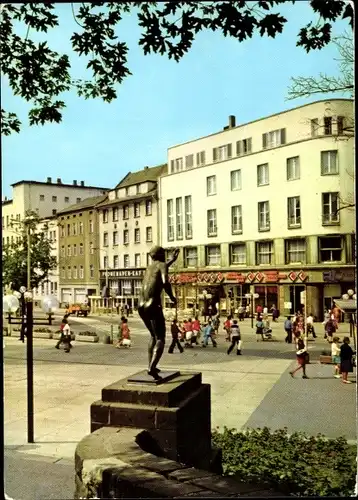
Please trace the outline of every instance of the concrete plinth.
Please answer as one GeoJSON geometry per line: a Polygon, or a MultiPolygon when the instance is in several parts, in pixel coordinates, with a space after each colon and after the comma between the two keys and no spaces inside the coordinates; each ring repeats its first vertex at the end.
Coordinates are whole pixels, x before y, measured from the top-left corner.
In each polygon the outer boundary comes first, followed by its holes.
{"type": "Polygon", "coordinates": [[[160,384],[153,384],[132,382],[144,375],[142,371],[130,377],[120,380],[102,389],[102,400],[94,402],[91,406],[91,433],[102,427],[129,427],[146,429],[154,439],[165,457],[192,466],[209,470],[211,458],[211,410],[210,385],[202,383],[201,373],[181,373],[160,384]]]}

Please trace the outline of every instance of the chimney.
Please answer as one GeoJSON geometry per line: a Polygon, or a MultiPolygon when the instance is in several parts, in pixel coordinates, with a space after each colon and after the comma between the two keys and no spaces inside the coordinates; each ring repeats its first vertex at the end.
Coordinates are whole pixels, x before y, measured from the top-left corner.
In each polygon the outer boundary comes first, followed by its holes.
{"type": "Polygon", "coordinates": [[[57,184],[62,184],[61,178],[57,178],[57,184]]]}
{"type": "Polygon", "coordinates": [[[77,180],[73,180],[73,185],[76,186],[77,186],[77,180]]]}
{"type": "Polygon", "coordinates": [[[3,201],[7,201],[7,196],[5,196],[5,200],[3,201]]]}
{"type": "Polygon", "coordinates": [[[144,170],[146,170],[150,167],[146,166],[145,165],[144,170]]]}
{"type": "Polygon", "coordinates": [[[51,177],[47,177],[47,183],[51,184],[52,182],[52,178],[51,177]]]}
{"type": "Polygon", "coordinates": [[[230,115],[229,118],[229,128],[234,128],[236,125],[236,117],[234,115],[230,115]]]}
{"type": "Polygon", "coordinates": [[[83,180],[81,182],[80,180],[80,185],[83,187],[85,184],[83,180]]]}

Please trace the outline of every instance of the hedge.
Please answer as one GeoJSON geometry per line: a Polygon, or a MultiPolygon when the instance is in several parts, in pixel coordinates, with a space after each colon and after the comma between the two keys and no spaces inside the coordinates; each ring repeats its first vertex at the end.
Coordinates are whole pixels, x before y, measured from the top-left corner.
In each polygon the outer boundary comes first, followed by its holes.
{"type": "Polygon", "coordinates": [[[286,428],[274,431],[266,427],[262,429],[249,429],[243,432],[225,427],[223,431],[214,430],[212,436],[213,445],[222,449],[223,457],[223,468],[225,476],[232,476],[239,481],[264,483],[286,494],[297,496],[352,496],[355,487],[357,466],[357,447],[348,444],[345,438],[341,437],[333,439],[327,438],[320,434],[314,438],[298,431],[289,435],[286,428]]]}

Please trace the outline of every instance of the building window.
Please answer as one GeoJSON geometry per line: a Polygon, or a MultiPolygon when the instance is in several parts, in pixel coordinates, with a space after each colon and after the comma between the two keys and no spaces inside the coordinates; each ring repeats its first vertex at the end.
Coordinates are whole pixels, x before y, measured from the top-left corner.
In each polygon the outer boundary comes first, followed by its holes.
{"type": "Polygon", "coordinates": [[[125,229],[123,232],[123,244],[127,245],[128,243],[129,245],[129,230],[125,229]]]}
{"type": "Polygon", "coordinates": [[[125,220],[129,219],[129,205],[124,205],[123,208],[123,220],[125,220]]]}
{"type": "Polygon", "coordinates": [[[71,279],[71,268],[72,267],[68,266],[67,271],[67,278],[70,279],[71,279]]]}
{"type": "Polygon", "coordinates": [[[73,231],[72,233],[74,236],[77,235],[77,223],[73,223],[72,225],[73,231]]]}
{"type": "Polygon", "coordinates": [[[83,234],[83,222],[81,222],[83,221],[79,222],[79,234],[83,234]]]}
{"type": "Polygon", "coordinates": [[[82,279],[84,278],[84,268],[81,264],[79,271],[79,278],[82,279]]]}
{"type": "Polygon", "coordinates": [[[89,246],[90,248],[90,254],[94,254],[94,246],[93,242],[90,242],[89,246]]]}
{"type": "Polygon", "coordinates": [[[236,142],[236,152],[237,156],[239,156],[251,153],[252,149],[252,140],[251,138],[247,138],[236,142]]]}
{"type": "Polygon", "coordinates": [[[269,231],[270,229],[270,220],[269,205],[269,201],[265,201],[263,202],[259,202],[258,205],[258,230],[261,231],[269,231]]]}
{"type": "Polygon", "coordinates": [[[56,215],[57,214],[57,210],[56,209],[52,209],[52,215],[56,215]]]}
{"type": "Polygon", "coordinates": [[[65,237],[65,229],[64,225],[61,225],[60,228],[60,235],[61,237],[65,237]]]}
{"type": "Polygon", "coordinates": [[[319,124],[319,120],[316,118],[311,120],[311,135],[314,137],[318,135],[319,124]]]}
{"type": "Polygon", "coordinates": [[[65,269],[65,267],[62,267],[61,272],[61,278],[64,279],[66,278],[65,269]]]}
{"type": "Polygon", "coordinates": [[[269,183],[269,166],[267,162],[266,164],[262,164],[257,166],[257,185],[259,186],[268,185],[269,183]]]}
{"type": "Polygon", "coordinates": [[[332,150],[330,151],[321,151],[321,175],[327,175],[338,174],[338,151],[336,150],[332,150]]]}
{"type": "Polygon", "coordinates": [[[134,217],[136,218],[140,217],[140,203],[135,203],[134,206],[134,217]]]}
{"type": "Polygon", "coordinates": [[[188,169],[193,168],[194,164],[194,155],[192,154],[185,156],[185,168],[188,169]]]}
{"type": "Polygon", "coordinates": [[[114,247],[116,244],[117,246],[119,242],[118,235],[118,231],[114,231],[113,234],[113,243],[114,247]]]}
{"type": "Polygon", "coordinates": [[[332,225],[339,224],[339,192],[334,192],[332,193],[322,193],[322,225],[332,225]]]}
{"type": "Polygon", "coordinates": [[[263,149],[265,149],[277,147],[281,145],[286,144],[286,129],[279,129],[277,130],[271,131],[262,135],[263,149]]]}
{"type": "Polygon", "coordinates": [[[178,159],[171,160],[171,173],[178,172],[182,171],[183,169],[183,158],[176,158],[178,159]]]}
{"type": "Polygon", "coordinates": [[[139,228],[135,228],[134,235],[135,244],[136,243],[140,243],[140,230],[139,228]]]}
{"type": "Polygon", "coordinates": [[[77,256],[77,246],[75,243],[73,246],[73,256],[77,256]]]}
{"type": "Polygon", "coordinates": [[[124,257],[124,268],[128,268],[130,264],[129,255],[130,254],[125,254],[124,257]]]}
{"type": "Polygon", "coordinates": [[[208,176],[207,179],[207,196],[216,195],[217,191],[216,184],[216,175],[212,175],[214,176],[208,176]]]}
{"type": "Polygon", "coordinates": [[[108,223],[108,210],[106,209],[104,210],[103,211],[103,223],[108,223]]]}
{"type": "Polygon", "coordinates": [[[93,233],[94,231],[94,229],[93,220],[89,220],[89,233],[93,233]]]}
{"type": "Polygon", "coordinates": [[[152,215],[152,204],[151,200],[146,200],[145,205],[146,216],[148,216],[152,215]]]}
{"type": "Polygon", "coordinates": [[[122,280],[121,285],[122,283],[122,295],[132,295],[132,281],[130,280],[122,280]]]}
{"type": "Polygon", "coordinates": [[[45,201],[45,196],[43,195],[39,195],[40,202],[41,201],[45,201]]]}
{"type": "Polygon", "coordinates": [[[298,238],[296,239],[289,239],[285,241],[285,250],[286,264],[297,263],[306,264],[306,240],[303,238],[298,238]]]}
{"type": "Polygon", "coordinates": [[[71,245],[68,245],[67,248],[67,256],[71,256],[71,245]]]}
{"type": "Polygon", "coordinates": [[[125,190],[126,197],[127,196],[131,195],[130,194],[130,187],[126,187],[125,190]]]}
{"type": "Polygon", "coordinates": [[[236,243],[230,245],[230,264],[233,265],[241,265],[246,264],[246,244],[244,243],[236,243]]]}
{"type": "Polygon", "coordinates": [[[152,227],[146,227],[146,242],[152,242],[152,227]]]}
{"type": "Polygon", "coordinates": [[[52,202],[57,202],[57,196],[52,196],[52,202]]]}
{"type": "Polygon", "coordinates": [[[90,264],[90,279],[94,279],[94,265],[92,264],[90,264]]]}
{"type": "Polygon", "coordinates": [[[342,260],[342,240],[341,236],[329,236],[325,237],[319,237],[319,248],[320,262],[338,262],[342,260]]]}
{"type": "Polygon", "coordinates": [[[119,257],[118,255],[114,255],[113,258],[113,268],[119,268],[119,257]]]}
{"type": "Polygon", "coordinates": [[[242,232],[242,208],[241,204],[236,206],[232,206],[231,209],[231,222],[232,234],[241,234],[242,232]]]}
{"type": "Polygon", "coordinates": [[[177,240],[179,240],[183,239],[183,207],[182,198],[176,198],[176,236],[177,240]]]}
{"type": "Polygon", "coordinates": [[[337,134],[339,135],[343,135],[344,133],[344,117],[340,116],[337,116],[337,134]]]}
{"type": "Polygon", "coordinates": [[[103,235],[103,246],[108,246],[108,232],[104,232],[103,235]]]}
{"type": "Polygon", "coordinates": [[[197,267],[198,263],[198,260],[197,247],[188,247],[184,248],[184,266],[187,267],[197,267]]]}
{"type": "Polygon", "coordinates": [[[141,256],[138,252],[136,255],[135,253],[135,268],[137,268],[137,269],[141,267],[141,256]]]}
{"type": "Polygon", "coordinates": [[[191,239],[193,235],[192,234],[192,198],[190,194],[189,196],[185,196],[185,238],[187,239],[191,239]]]}
{"type": "Polygon", "coordinates": [[[112,218],[113,222],[117,222],[118,220],[118,207],[113,207],[112,210],[112,218]]]}
{"type": "Polygon", "coordinates": [[[108,257],[106,254],[103,259],[104,267],[106,270],[108,267],[108,257]]]}
{"type": "Polygon", "coordinates": [[[231,144],[227,144],[216,148],[213,148],[213,162],[217,162],[226,160],[231,158],[232,156],[232,146],[231,144]]]}
{"type": "Polygon", "coordinates": [[[332,135],[332,117],[324,117],[324,135],[332,135]]]}
{"type": "Polygon", "coordinates": [[[61,246],[61,257],[65,257],[65,246],[61,246]]]}
{"type": "Polygon", "coordinates": [[[81,202],[81,198],[79,197],[76,198],[76,203],[80,203],[81,202]]]}
{"type": "Polygon", "coordinates": [[[221,264],[221,258],[220,245],[216,245],[214,246],[207,246],[206,249],[206,265],[209,266],[220,266],[221,264]]]}
{"type": "Polygon", "coordinates": [[[257,242],[256,245],[256,261],[257,265],[265,265],[272,264],[273,256],[273,243],[270,241],[267,241],[263,242],[257,242]]]}
{"type": "Polygon", "coordinates": [[[196,154],[196,161],[197,167],[204,166],[206,162],[205,161],[205,151],[202,151],[196,154]]]}
{"type": "Polygon", "coordinates": [[[77,279],[78,274],[77,273],[77,266],[74,266],[73,271],[73,278],[76,279],[77,279]]]}
{"type": "Polygon", "coordinates": [[[70,224],[67,224],[67,236],[70,236],[71,234],[71,228],[70,224]]]}
{"type": "Polygon", "coordinates": [[[301,223],[300,202],[300,198],[301,197],[298,196],[294,197],[289,197],[288,200],[288,227],[291,228],[296,228],[301,227],[301,223]]]}
{"type": "Polygon", "coordinates": [[[217,213],[216,209],[211,209],[207,211],[207,229],[208,235],[209,237],[216,236],[217,236],[217,213]]]}
{"type": "Polygon", "coordinates": [[[297,157],[292,157],[287,159],[286,163],[287,169],[287,179],[288,181],[300,179],[300,167],[299,156],[295,156],[297,157]]]}
{"type": "Polygon", "coordinates": [[[167,199],[167,237],[168,241],[173,241],[174,239],[174,206],[173,199],[169,199],[168,201],[167,199]]]}
{"type": "Polygon", "coordinates": [[[70,199],[69,201],[69,197],[65,197],[64,199],[65,203],[69,203],[70,199]]]}
{"type": "Polygon", "coordinates": [[[136,194],[140,194],[141,190],[141,186],[142,185],[138,184],[136,186],[136,194]]]}
{"type": "Polygon", "coordinates": [[[230,175],[231,187],[231,191],[241,190],[241,169],[239,169],[237,170],[231,171],[230,175]]]}
{"type": "Polygon", "coordinates": [[[150,265],[152,261],[149,253],[146,253],[146,265],[148,266],[150,265]]]}

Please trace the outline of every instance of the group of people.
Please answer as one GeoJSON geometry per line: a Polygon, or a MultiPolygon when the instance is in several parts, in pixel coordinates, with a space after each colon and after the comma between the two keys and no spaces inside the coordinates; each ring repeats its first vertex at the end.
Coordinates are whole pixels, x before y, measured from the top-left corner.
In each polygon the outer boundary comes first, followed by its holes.
{"type": "Polygon", "coordinates": [[[191,318],[180,323],[175,318],[172,322],[171,327],[172,342],[169,347],[168,353],[172,354],[176,346],[181,353],[185,350],[180,343],[184,341],[184,347],[188,348],[192,348],[196,345],[199,345],[199,341],[202,335],[203,336],[202,347],[206,347],[210,339],[214,347],[217,347],[216,337],[218,332],[220,321],[217,315],[213,319],[209,319],[205,324],[201,325],[200,320],[196,316],[193,321],[191,318]]]}

